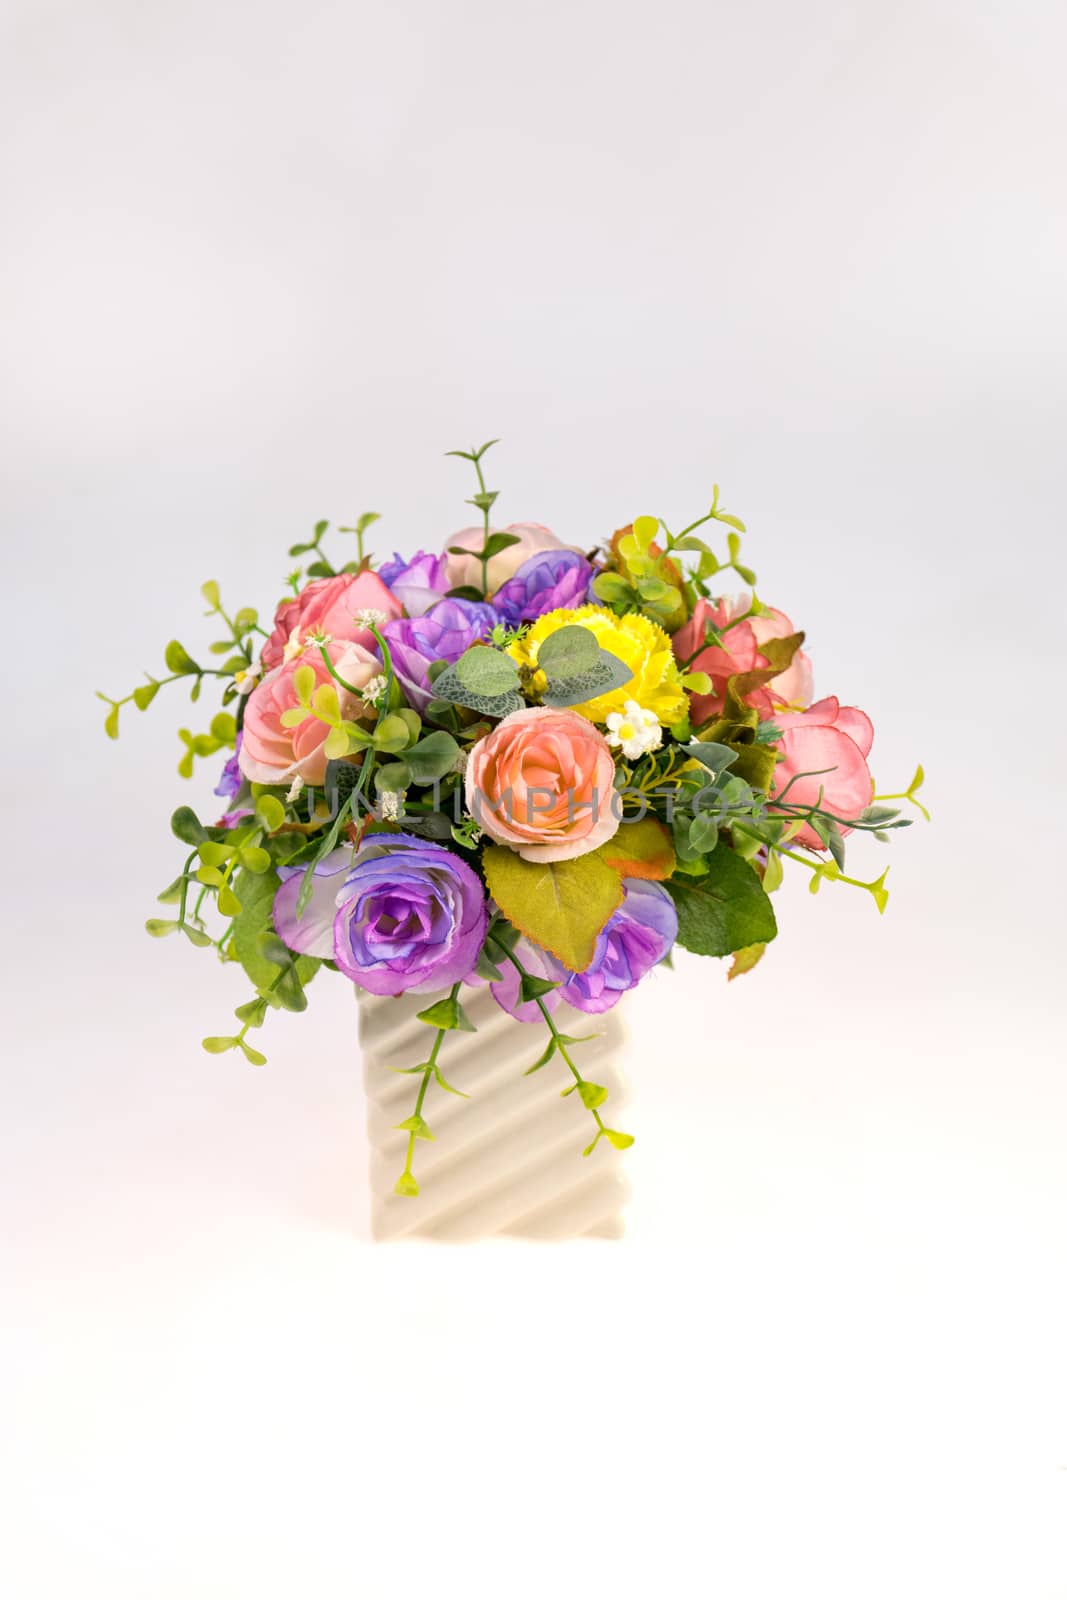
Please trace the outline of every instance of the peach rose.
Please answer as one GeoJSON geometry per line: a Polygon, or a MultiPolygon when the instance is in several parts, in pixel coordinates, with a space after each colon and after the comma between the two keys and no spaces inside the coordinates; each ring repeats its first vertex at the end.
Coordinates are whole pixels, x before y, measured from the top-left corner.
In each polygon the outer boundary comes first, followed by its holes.
{"type": "MultiPolygon", "coordinates": [[[[313,648],[270,672],[250,694],[245,709],[239,762],[241,771],[250,782],[281,785],[300,775],[308,784],[321,784],[325,778],[327,763],[324,745],[330,730],[327,724],[310,715],[295,728],[286,728],[281,721],[282,713],[300,704],[293,686],[293,676],[298,666],[307,665],[315,673],[316,685],[334,681],[318,649],[313,648]]],[[[339,675],[359,690],[381,671],[381,662],[359,643],[336,642],[325,647],[339,675]]],[[[365,709],[362,699],[336,684],[342,715],[351,720],[359,719],[365,709]]]]}
{"type": "MultiPolygon", "coordinates": [[[[771,801],[787,789],[785,804],[804,807],[816,805],[840,818],[856,818],[873,798],[873,783],[866,759],[873,741],[873,725],[865,713],[855,707],[842,707],[836,697],[826,697],[805,711],[792,713],[776,712],[774,720],[784,731],[776,748],[781,754],[773,775],[771,801]]],[[[813,829],[805,823],[796,836],[798,843],[813,849],[825,848],[813,829]]]]}
{"type": "Polygon", "coordinates": [[[273,630],[262,650],[262,663],[268,669],[282,664],[286,642],[297,629],[304,635],[312,628],[321,629],[337,640],[357,642],[368,648],[374,645],[373,635],[352,620],[358,611],[368,609],[380,611],[388,621],[403,614],[401,604],[376,574],[368,570],[357,574],[342,574],[312,581],[293,599],[282,603],[277,609],[273,630]]]}
{"type": "Polygon", "coordinates": [[[467,805],[485,832],[529,861],[556,861],[578,857],[595,849],[616,833],[620,822],[612,807],[615,769],[611,751],[603,735],[585,718],[569,710],[533,706],[507,716],[471,750],[466,776],[467,805]]]}
{"type": "MultiPolygon", "coordinates": [[[[492,594],[511,578],[529,557],[544,550],[577,550],[576,546],[564,545],[547,527],[534,523],[515,523],[499,531],[516,536],[518,542],[490,558],[488,565],[488,593],[492,594]]],[[[475,553],[471,555],[448,555],[447,579],[449,587],[471,586],[482,589],[482,567],[475,554],[483,547],[485,534],[483,527],[471,527],[463,530],[446,541],[446,548],[458,547],[475,553]]]]}
{"type": "MultiPolygon", "coordinates": [[[[747,598],[741,597],[714,602],[699,600],[688,623],[673,636],[673,647],[678,661],[687,663],[689,670],[705,672],[713,681],[710,694],[693,696],[691,718],[695,728],[723,712],[727,680],[735,674],[765,669],[770,665],[759,646],[767,640],[787,636],[796,631],[785,613],[770,607],[763,615],[739,622],[731,622],[732,617],[740,615],[748,608],[747,598]],[[722,645],[699,650],[706,623],[711,623],[722,634],[722,645]]],[[[797,651],[790,666],[767,685],[744,696],[746,703],[757,709],[762,720],[772,717],[781,705],[807,705],[813,690],[811,661],[803,651],[797,651]]]]}

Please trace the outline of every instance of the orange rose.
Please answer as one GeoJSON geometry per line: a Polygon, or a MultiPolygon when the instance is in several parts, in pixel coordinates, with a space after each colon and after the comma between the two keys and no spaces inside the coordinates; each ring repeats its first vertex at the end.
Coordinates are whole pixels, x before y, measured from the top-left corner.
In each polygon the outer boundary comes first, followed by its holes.
{"type": "Polygon", "coordinates": [[[556,861],[578,857],[595,849],[616,833],[620,822],[613,809],[615,767],[607,740],[588,720],[572,711],[534,706],[509,715],[471,749],[466,777],[467,806],[485,832],[529,861],[556,861]]]}

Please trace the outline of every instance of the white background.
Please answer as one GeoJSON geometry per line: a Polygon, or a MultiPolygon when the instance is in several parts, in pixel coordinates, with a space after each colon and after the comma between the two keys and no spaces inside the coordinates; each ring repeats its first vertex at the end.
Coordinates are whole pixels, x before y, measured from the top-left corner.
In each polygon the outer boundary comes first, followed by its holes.
{"type": "MultiPolygon", "coordinates": [[[[15,1600],[260,1600],[296,1596],[716,1595],[726,1600],[1062,1600],[1067,1594],[1067,1194],[1062,982],[1063,423],[1067,365],[1062,9],[1035,3],[634,3],[152,4],[17,0],[4,10],[3,494],[5,679],[2,1425],[0,1439],[0,1588],[15,1600]],[[270,1019],[265,1069],[199,1051],[245,993],[238,974],[140,931],[176,865],[168,813],[211,787],[174,776],[183,699],[126,714],[118,746],[104,740],[94,688],[125,694],[173,635],[203,648],[198,583],[215,576],[232,602],[272,605],[293,542],[317,520],[380,510],[383,551],[437,546],[466,520],[467,470],[442,452],[492,436],[501,519],[534,519],[585,545],[642,511],[687,520],[705,508],[713,481],[747,522],[762,594],[807,629],[819,685],[874,716],[876,778],[895,789],[923,759],[935,821],[896,839],[886,918],[853,890],[783,891],[780,942],[743,984],[688,958],[632,999],[631,1230],[622,1245],[376,1248],[367,1241],[361,1092],[352,1000],[339,979],[316,982],[307,1017],[270,1019]]],[[[872,877],[884,862],[873,842],[854,861],[872,877]]]]}

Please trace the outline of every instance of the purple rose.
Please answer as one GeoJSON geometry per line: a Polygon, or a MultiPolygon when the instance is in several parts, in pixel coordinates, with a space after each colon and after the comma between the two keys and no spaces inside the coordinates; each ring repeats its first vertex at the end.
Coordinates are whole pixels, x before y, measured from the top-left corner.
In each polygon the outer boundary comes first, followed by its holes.
{"type": "MultiPolygon", "coordinates": [[[[677,913],[670,895],[658,883],[632,878],[623,880],[624,901],[598,935],[592,963],[581,973],[572,973],[551,954],[522,940],[515,951],[522,965],[535,976],[556,980],[561,986],[542,997],[550,1010],[562,1000],[587,1013],[605,1012],[669,954],[677,935],[677,913]]],[[[519,978],[515,967],[502,959],[503,980],[490,986],[496,1002],[519,1021],[538,1021],[541,1014],[535,1002],[517,1005],[519,978]]]]}
{"type": "Polygon", "coordinates": [[[660,884],[645,879],[623,879],[624,900],[598,936],[593,960],[582,973],[571,974],[556,961],[563,982],[559,993],[562,999],[581,1011],[595,1014],[610,1009],[626,991],[635,986],[649,971],[669,954],[677,936],[678,924],[676,909],[670,895],[660,884]]]}
{"type": "Polygon", "coordinates": [[[239,757],[244,733],[239,731],[236,736],[235,749],[233,755],[226,761],[218,783],[213,792],[217,797],[232,798],[239,790],[243,781],[239,765],[239,757]]]}
{"type": "Polygon", "coordinates": [[[498,619],[492,607],[487,604],[456,599],[446,599],[438,602],[426,615],[389,621],[384,627],[383,634],[389,646],[395,673],[409,704],[423,713],[433,696],[426,669],[436,660],[454,662],[473,644],[487,635],[498,619]]]}
{"type": "Polygon", "coordinates": [[[531,621],[551,611],[562,608],[576,608],[585,602],[593,573],[592,566],[584,556],[572,550],[561,549],[541,551],[528,558],[496,592],[492,604],[512,626],[531,621]]]}
{"type": "Polygon", "coordinates": [[[335,960],[339,969],[358,986],[380,995],[435,992],[465,978],[474,966],[485,937],[487,912],[484,888],[472,868],[446,848],[402,833],[369,834],[355,853],[347,846],[326,856],[315,868],[313,894],[302,918],[295,913],[304,869],[283,868],[273,910],[275,929],[286,944],[299,953],[335,960]]]}
{"type": "Polygon", "coordinates": [[[419,551],[409,562],[398,554],[380,567],[378,575],[400,602],[410,617],[423,615],[442,598],[448,587],[446,554],[434,555],[419,551]]]}

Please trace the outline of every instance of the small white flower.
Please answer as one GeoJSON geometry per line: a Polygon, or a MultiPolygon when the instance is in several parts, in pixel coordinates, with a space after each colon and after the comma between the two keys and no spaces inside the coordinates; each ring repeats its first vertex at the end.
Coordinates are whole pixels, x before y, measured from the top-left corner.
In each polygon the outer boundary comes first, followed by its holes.
{"type": "Polygon", "coordinates": [[[655,713],[645,710],[635,701],[627,700],[623,712],[610,713],[606,719],[608,745],[619,749],[627,759],[635,759],[660,747],[662,740],[662,728],[655,713]]]}
{"type": "Polygon", "coordinates": [[[260,680],[258,670],[240,670],[235,673],[234,682],[239,694],[246,696],[251,693],[260,680]]]}
{"type": "Polygon", "coordinates": [[[361,697],[365,704],[376,706],[382,698],[387,687],[387,678],[383,675],[377,675],[368,680],[361,693],[361,697]]]}
{"type": "Polygon", "coordinates": [[[376,627],[381,628],[387,621],[386,613],[374,608],[365,608],[356,612],[353,619],[358,626],[366,628],[376,627]]]}
{"type": "Polygon", "coordinates": [[[392,790],[382,790],[379,797],[379,814],[382,821],[394,821],[398,819],[401,813],[401,792],[392,790]]]}
{"type": "Polygon", "coordinates": [[[283,663],[287,664],[301,655],[305,647],[300,629],[296,628],[290,635],[284,647],[283,656],[283,663]]]}
{"type": "Polygon", "coordinates": [[[306,635],[305,644],[320,647],[327,647],[332,641],[333,636],[319,628],[314,628],[306,635]]]}
{"type": "Polygon", "coordinates": [[[295,803],[305,787],[303,776],[296,774],[286,796],[287,803],[295,803]]]}

